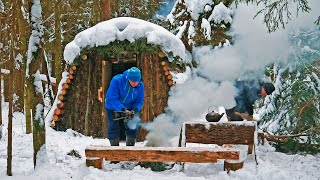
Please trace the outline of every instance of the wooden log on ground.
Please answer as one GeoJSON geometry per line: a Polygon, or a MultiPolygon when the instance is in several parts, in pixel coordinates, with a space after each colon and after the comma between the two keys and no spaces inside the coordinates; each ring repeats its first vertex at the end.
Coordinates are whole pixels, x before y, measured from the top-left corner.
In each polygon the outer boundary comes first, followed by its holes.
{"type": "Polygon", "coordinates": [[[173,80],[172,79],[168,81],[168,85],[171,87],[173,84],[173,80]]]}
{"type": "Polygon", "coordinates": [[[170,80],[174,77],[170,74],[168,74],[167,77],[168,80],[170,80]]]}
{"type": "Polygon", "coordinates": [[[88,167],[92,166],[96,168],[101,169],[103,168],[103,158],[87,158],[86,161],[86,166],[88,167]]]}
{"type": "Polygon", "coordinates": [[[245,145],[254,144],[254,135],[256,127],[256,122],[252,121],[240,121],[238,122],[233,122],[221,123],[217,122],[203,123],[184,123],[185,129],[185,136],[186,142],[195,143],[212,144],[216,144],[220,145],[225,144],[241,144],[245,145]]]}
{"type": "Polygon", "coordinates": [[[244,163],[243,161],[241,162],[234,162],[224,161],[224,170],[228,172],[231,170],[231,171],[235,171],[242,168],[244,163]]]}
{"type": "Polygon", "coordinates": [[[164,62],[163,60],[161,63],[162,66],[165,66],[166,64],[165,60],[164,62]]]}
{"type": "Polygon", "coordinates": [[[165,71],[165,73],[164,73],[166,76],[170,74],[170,72],[169,71],[165,71]]]}
{"type": "Polygon", "coordinates": [[[220,159],[237,160],[239,159],[239,150],[227,148],[198,147],[148,147],[126,146],[88,146],[85,151],[86,157],[96,157],[103,158],[109,161],[126,161],[149,162],[182,162],[205,163],[213,163],[220,159]]]}
{"type": "Polygon", "coordinates": [[[71,66],[71,69],[75,71],[77,68],[76,66],[71,66]]]}

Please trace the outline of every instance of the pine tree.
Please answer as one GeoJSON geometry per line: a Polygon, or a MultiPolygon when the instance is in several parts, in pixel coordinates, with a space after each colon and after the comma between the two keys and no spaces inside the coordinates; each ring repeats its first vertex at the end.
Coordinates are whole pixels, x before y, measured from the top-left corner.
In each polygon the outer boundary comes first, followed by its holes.
{"type": "Polygon", "coordinates": [[[279,64],[275,66],[274,73],[276,78],[275,83],[277,88],[271,99],[268,100],[263,108],[265,114],[260,122],[260,126],[261,128],[277,135],[302,135],[285,141],[290,142],[290,146],[286,147],[286,151],[309,151],[302,146],[296,147],[301,143],[305,144],[316,145],[320,143],[320,79],[320,69],[320,59],[319,38],[320,32],[316,31],[305,31],[291,38],[291,42],[296,48],[295,54],[290,57],[296,61],[285,67],[279,64]]]}
{"type": "Polygon", "coordinates": [[[180,0],[174,5],[172,12],[168,16],[171,25],[170,28],[172,32],[182,39],[185,45],[190,52],[194,46],[201,46],[205,45],[220,46],[224,43],[229,44],[231,37],[225,34],[231,25],[233,13],[229,7],[232,1],[230,0],[216,1],[212,1],[212,3],[208,3],[204,1],[199,1],[199,4],[195,5],[186,3],[184,0],[180,0]],[[226,16],[222,18],[217,18],[216,14],[222,10],[226,16]]]}

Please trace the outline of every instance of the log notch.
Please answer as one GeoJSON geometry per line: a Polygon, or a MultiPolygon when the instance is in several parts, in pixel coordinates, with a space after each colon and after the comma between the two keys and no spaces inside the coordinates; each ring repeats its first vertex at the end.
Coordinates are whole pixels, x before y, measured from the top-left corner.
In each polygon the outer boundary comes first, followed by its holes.
{"type": "Polygon", "coordinates": [[[149,147],[127,146],[90,146],[86,148],[85,153],[87,158],[103,158],[108,161],[125,161],[148,162],[182,162],[205,163],[215,163],[218,159],[237,160],[239,159],[239,151],[234,149],[227,148],[197,147],[149,147]]]}

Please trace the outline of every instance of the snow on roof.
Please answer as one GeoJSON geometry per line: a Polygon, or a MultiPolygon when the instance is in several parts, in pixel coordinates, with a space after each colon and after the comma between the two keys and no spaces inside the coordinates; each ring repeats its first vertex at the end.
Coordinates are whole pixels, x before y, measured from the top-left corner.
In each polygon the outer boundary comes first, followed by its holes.
{"type": "Polygon", "coordinates": [[[128,17],[120,17],[99,23],[96,25],[83,31],[76,35],[74,40],[67,44],[64,51],[64,59],[68,64],[72,64],[74,60],[80,53],[82,49],[88,47],[92,47],[105,46],[117,40],[121,41],[128,40],[129,42],[133,42],[138,39],[143,38],[147,38],[147,43],[150,44],[159,45],[165,53],[172,52],[174,56],[178,56],[185,62],[190,62],[191,58],[186,54],[188,53],[183,43],[180,39],[170,32],[164,28],[158,25],[142,20],[134,18],[128,17]]]}

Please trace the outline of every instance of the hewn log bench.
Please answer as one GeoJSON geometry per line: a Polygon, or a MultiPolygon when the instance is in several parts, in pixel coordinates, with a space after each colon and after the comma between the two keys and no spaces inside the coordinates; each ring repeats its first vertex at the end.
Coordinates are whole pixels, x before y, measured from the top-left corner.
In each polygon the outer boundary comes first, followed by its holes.
{"type": "MultiPolygon", "coordinates": [[[[221,146],[225,144],[236,145],[248,145],[248,154],[253,154],[253,146],[257,137],[256,122],[252,121],[238,121],[236,122],[227,122],[223,123],[217,122],[209,122],[211,123],[206,122],[200,123],[202,122],[187,122],[182,125],[179,142],[179,146],[186,146],[186,143],[216,144],[221,146]]],[[[240,161],[230,161],[226,160],[224,163],[224,169],[228,171],[231,170],[236,170],[242,168],[243,164],[243,160],[241,158],[240,161]]]]}
{"type": "Polygon", "coordinates": [[[102,169],[103,165],[103,159],[110,161],[125,161],[148,162],[181,162],[204,163],[214,163],[218,160],[239,160],[240,156],[240,150],[231,148],[211,147],[185,147],[187,143],[218,144],[218,145],[227,144],[244,144],[249,145],[254,143],[254,135],[256,124],[253,122],[243,123],[245,122],[227,123],[202,123],[196,122],[194,123],[184,123],[181,130],[179,144],[180,147],[149,147],[127,146],[90,146],[86,148],[85,153],[87,158],[86,161],[86,165],[102,169]]]}
{"type": "Polygon", "coordinates": [[[149,147],[127,146],[90,146],[86,148],[85,153],[87,158],[86,162],[87,166],[92,166],[102,169],[103,159],[110,161],[125,161],[148,162],[182,162],[205,163],[214,163],[218,160],[223,159],[235,160],[239,159],[239,151],[234,149],[229,148],[195,147],[149,147]]]}

